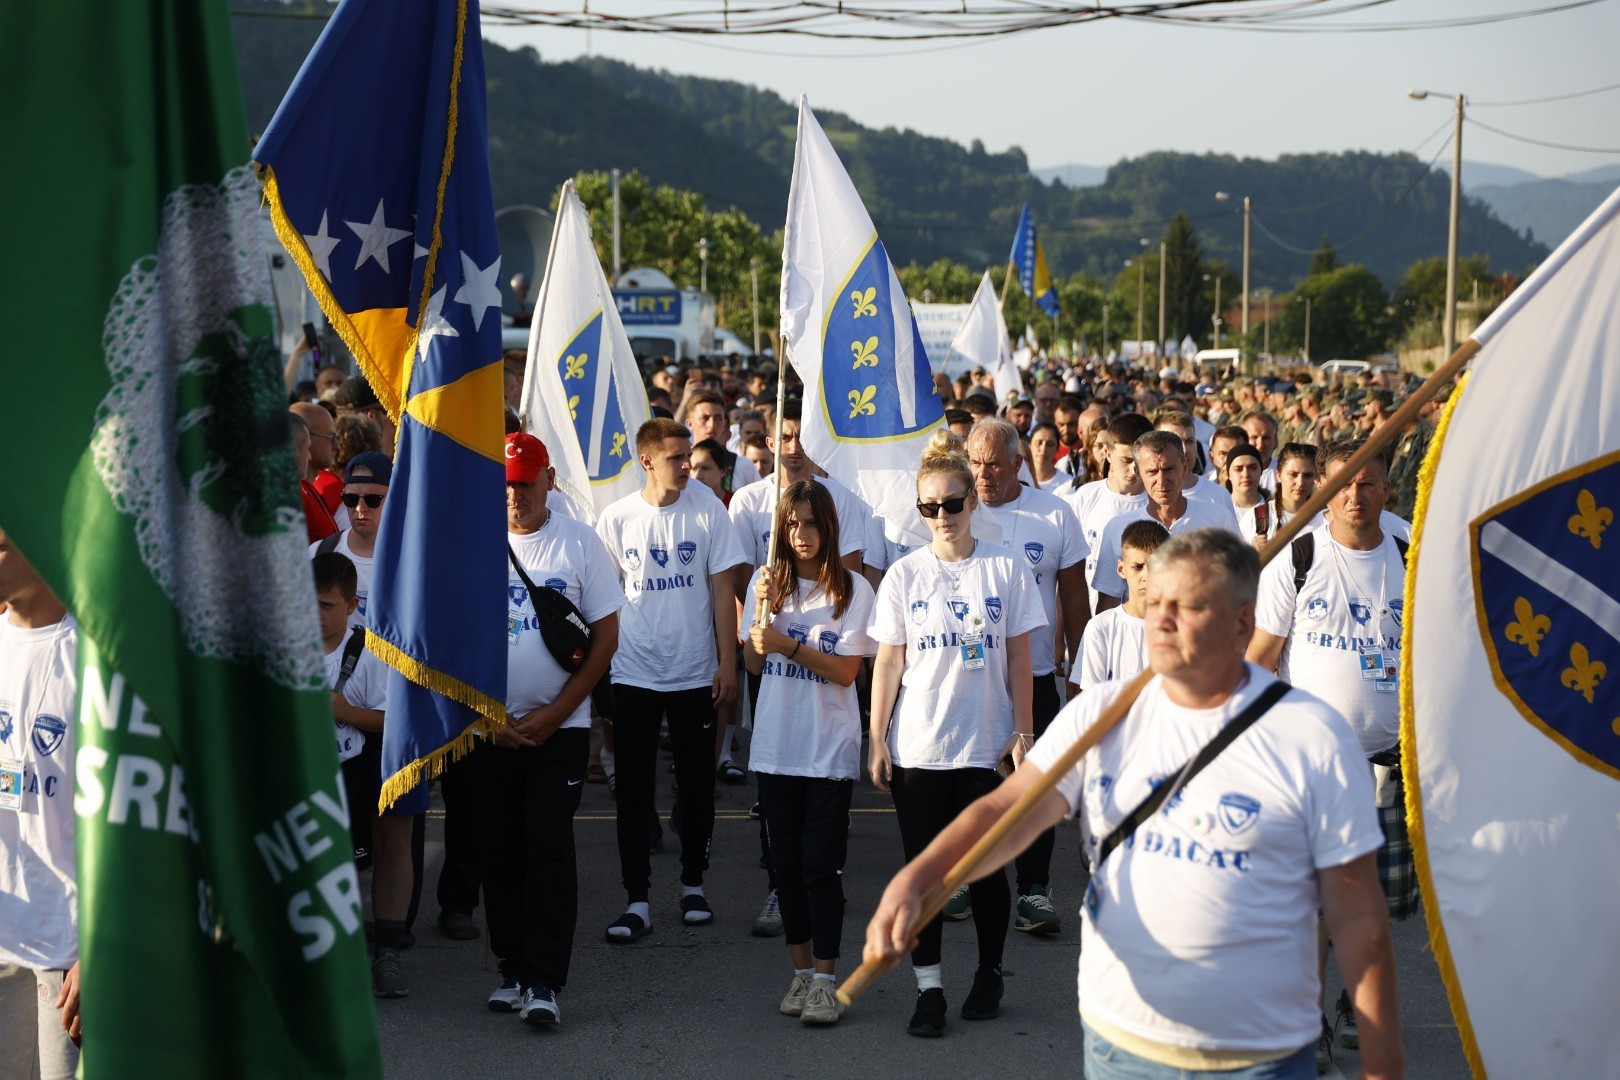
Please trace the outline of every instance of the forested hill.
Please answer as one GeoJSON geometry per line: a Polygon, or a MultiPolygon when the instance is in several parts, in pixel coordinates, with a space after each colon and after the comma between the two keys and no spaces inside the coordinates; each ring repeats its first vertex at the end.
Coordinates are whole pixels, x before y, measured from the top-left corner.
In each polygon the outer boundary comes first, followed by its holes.
{"type": "MultiPolygon", "coordinates": [[[[1164,152],[1117,162],[1102,185],[1076,190],[1035,178],[1021,149],[989,153],[977,139],[968,145],[894,128],[872,129],[836,112],[818,110],[818,117],[848,168],[897,264],[948,257],[974,267],[1004,261],[1022,203],[1034,207],[1053,272],[1063,276],[1078,270],[1111,279],[1146,237],[1155,243],[1175,210],[1184,209],[1196,224],[1205,256],[1238,263],[1242,236],[1236,200],[1216,202],[1216,190],[1254,198],[1253,275],[1255,287],[1289,288],[1306,273],[1312,250],[1328,236],[1345,262],[1362,262],[1391,287],[1413,261],[1445,252],[1447,177],[1412,156],[1363,153],[1287,155],[1275,161],[1164,152]]],[[[510,50],[486,41],[493,179],[497,206],[523,201],[548,206],[562,180],[582,170],[637,169],[656,182],[700,191],[715,208],[735,205],[770,231],[781,225],[792,162],[797,104],[740,83],[646,70],[603,58],[551,64],[531,49],[510,50]]],[[[256,129],[266,124],[322,25],[320,19],[237,15],[234,26],[249,122],[256,129]]],[[[1469,198],[1462,215],[1461,253],[1488,255],[1495,270],[1521,272],[1548,252],[1498,220],[1484,203],[1469,198]]],[[[234,10],[276,16],[329,11],[321,0],[235,0],[234,10]]],[[[1084,118],[1074,120],[1077,141],[1083,136],[1084,118]]]]}

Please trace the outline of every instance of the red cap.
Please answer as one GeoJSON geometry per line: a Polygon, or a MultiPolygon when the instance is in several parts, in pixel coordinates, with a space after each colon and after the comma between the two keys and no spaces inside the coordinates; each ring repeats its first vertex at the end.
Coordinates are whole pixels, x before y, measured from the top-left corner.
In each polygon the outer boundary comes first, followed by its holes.
{"type": "Polygon", "coordinates": [[[549,454],[543,442],[530,434],[519,432],[507,435],[505,445],[506,467],[506,482],[529,483],[535,481],[550,464],[549,454]]]}

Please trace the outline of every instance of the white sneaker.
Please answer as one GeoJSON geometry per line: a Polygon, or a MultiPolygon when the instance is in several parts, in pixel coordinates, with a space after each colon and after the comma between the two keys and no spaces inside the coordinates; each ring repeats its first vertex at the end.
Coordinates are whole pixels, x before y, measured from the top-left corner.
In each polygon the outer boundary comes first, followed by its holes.
{"type": "Polygon", "coordinates": [[[800,974],[796,972],[786,995],[782,1000],[779,1006],[779,1013],[790,1016],[801,1016],[804,1010],[806,999],[811,988],[812,976],[804,974],[800,974]]]}
{"type": "Polygon", "coordinates": [[[751,932],[753,936],[764,937],[781,936],[785,931],[779,907],[778,890],[771,889],[761,910],[753,923],[751,932]]]}
{"type": "Polygon", "coordinates": [[[494,1012],[519,1012],[523,1002],[523,994],[518,978],[505,979],[488,997],[488,1008],[494,1012]]]}
{"type": "Polygon", "coordinates": [[[805,998],[800,1017],[802,1023],[809,1026],[823,1026],[837,1023],[844,1009],[837,999],[833,983],[825,979],[813,979],[812,984],[805,998]]]}
{"type": "Polygon", "coordinates": [[[560,1010],[553,991],[543,983],[539,983],[523,993],[520,1017],[523,1021],[540,1026],[553,1026],[560,1023],[560,1010]]]}

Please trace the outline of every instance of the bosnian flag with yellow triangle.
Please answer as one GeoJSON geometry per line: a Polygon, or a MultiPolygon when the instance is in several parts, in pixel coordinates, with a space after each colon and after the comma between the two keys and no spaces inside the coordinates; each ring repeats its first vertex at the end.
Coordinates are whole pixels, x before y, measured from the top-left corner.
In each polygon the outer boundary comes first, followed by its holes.
{"type": "Polygon", "coordinates": [[[484,70],[477,7],[471,0],[344,0],[333,15],[258,145],[255,159],[267,168],[266,190],[277,232],[398,428],[392,482],[376,540],[367,646],[393,669],[383,751],[383,804],[390,804],[470,747],[475,726],[491,731],[505,723],[504,415],[502,398],[500,265],[489,172],[484,70]]]}

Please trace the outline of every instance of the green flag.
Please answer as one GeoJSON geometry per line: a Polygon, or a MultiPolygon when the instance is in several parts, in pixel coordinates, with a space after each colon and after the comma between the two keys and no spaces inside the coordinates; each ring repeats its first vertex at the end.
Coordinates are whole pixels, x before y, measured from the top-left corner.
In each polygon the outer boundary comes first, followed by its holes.
{"type": "Polygon", "coordinates": [[[379,1076],[381,1070],[343,788],[339,778],[280,370],[269,311],[269,257],[224,3],[201,0],[120,0],[115,4],[11,3],[0,17],[0,72],[12,89],[2,195],[8,255],[0,284],[7,338],[0,364],[0,524],[78,617],[81,639],[81,701],[75,783],[85,1076],[379,1076]]]}

